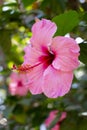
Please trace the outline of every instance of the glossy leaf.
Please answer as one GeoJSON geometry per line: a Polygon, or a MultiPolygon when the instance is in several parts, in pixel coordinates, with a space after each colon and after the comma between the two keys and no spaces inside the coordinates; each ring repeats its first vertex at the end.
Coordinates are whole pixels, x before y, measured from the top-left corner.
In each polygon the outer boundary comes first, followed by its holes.
{"type": "Polygon", "coordinates": [[[81,43],[80,46],[80,56],[79,57],[80,61],[87,65],[87,43],[81,43]]]}
{"type": "Polygon", "coordinates": [[[72,28],[73,30],[75,26],[76,27],[78,25],[79,21],[79,16],[77,12],[75,11],[69,11],[67,12],[63,13],[65,14],[61,14],[53,18],[52,21],[55,22],[58,28],[57,33],[56,31],[56,35],[64,35],[72,31],[72,28]]]}

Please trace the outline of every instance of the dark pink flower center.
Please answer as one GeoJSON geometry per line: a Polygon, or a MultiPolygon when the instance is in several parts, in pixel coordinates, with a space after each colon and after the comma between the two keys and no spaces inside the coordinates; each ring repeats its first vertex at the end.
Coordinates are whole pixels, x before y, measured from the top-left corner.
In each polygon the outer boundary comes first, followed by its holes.
{"type": "MultiPolygon", "coordinates": [[[[18,70],[20,72],[28,72],[32,70],[34,68],[42,64],[43,64],[44,68],[44,69],[48,67],[48,66],[52,64],[52,63],[55,58],[55,54],[50,50],[47,50],[46,48],[44,49],[43,50],[44,54],[38,58],[38,60],[39,62],[32,66],[33,65],[26,65],[28,64],[20,66],[17,68],[16,66],[16,70],[18,70]]],[[[22,86],[22,83],[20,82],[19,81],[18,86],[22,86]]]]}
{"type": "Polygon", "coordinates": [[[39,59],[39,61],[45,65],[47,67],[52,64],[53,60],[54,60],[55,56],[54,54],[48,51],[48,54],[46,55],[41,56],[39,59]]]}
{"type": "Polygon", "coordinates": [[[18,87],[22,87],[23,85],[21,81],[18,81],[18,85],[17,83],[18,87]]]}

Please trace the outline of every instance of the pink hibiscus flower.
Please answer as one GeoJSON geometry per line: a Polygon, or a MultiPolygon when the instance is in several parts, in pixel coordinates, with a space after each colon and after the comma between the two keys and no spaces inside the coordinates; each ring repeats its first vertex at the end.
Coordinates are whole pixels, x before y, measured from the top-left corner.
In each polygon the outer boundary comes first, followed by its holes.
{"type": "Polygon", "coordinates": [[[74,39],[65,37],[63,36],[57,36],[53,38],[54,33],[55,33],[57,28],[54,22],[52,22],[49,20],[43,19],[38,21],[33,25],[32,30],[32,36],[30,40],[31,44],[27,45],[25,49],[23,50],[25,51],[24,62],[19,68],[16,68],[20,71],[23,71],[28,72],[28,84],[29,89],[32,94],[39,94],[44,93],[47,97],[54,98],[65,95],[70,89],[73,78],[73,70],[77,68],[79,64],[78,58],[80,49],[78,45],[74,39]]]}
{"type": "Polygon", "coordinates": [[[10,76],[9,90],[9,93],[10,91],[11,95],[15,95],[24,96],[26,95],[28,91],[28,87],[24,84],[23,85],[24,79],[27,80],[23,77],[25,76],[21,74],[19,75],[18,73],[12,72],[10,76]]]}
{"type": "MultiPolygon", "coordinates": [[[[58,112],[57,110],[54,110],[50,112],[48,117],[47,118],[44,123],[45,123],[46,127],[49,127],[52,122],[56,117],[58,112]]],[[[61,116],[58,122],[57,121],[57,125],[56,123],[55,126],[50,130],[60,130],[60,122],[62,122],[66,117],[66,112],[62,112],[61,116]]]]}

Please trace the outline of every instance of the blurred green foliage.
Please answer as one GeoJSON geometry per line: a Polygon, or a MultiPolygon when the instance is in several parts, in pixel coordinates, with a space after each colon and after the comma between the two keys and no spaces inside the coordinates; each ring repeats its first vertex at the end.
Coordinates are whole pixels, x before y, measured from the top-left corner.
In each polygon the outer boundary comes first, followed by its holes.
{"type": "MultiPolygon", "coordinates": [[[[62,122],[61,123],[61,130],[87,130],[87,1],[84,2],[86,3],[82,3],[81,4],[79,0],[44,0],[1,0],[0,3],[0,90],[3,89],[7,92],[6,98],[4,104],[6,108],[3,112],[3,118],[4,116],[7,120],[7,125],[1,125],[1,116],[0,119],[0,129],[3,130],[33,130],[39,130],[41,125],[44,121],[48,115],[51,110],[66,111],[67,113],[67,118],[62,122]],[[58,27],[58,30],[55,35],[64,35],[68,33],[69,33],[71,37],[75,38],[79,37],[83,39],[82,43],[80,43],[81,54],[79,58],[81,62],[81,64],[79,68],[75,71],[75,75],[72,86],[71,90],[68,94],[63,97],[58,98],[54,99],[50,99],[46,97],[43,95],[36,95],[34,96],[29,93],[25,97],[11,96],[8,91],[8,85],[7,81],[9,76],[11,72],[11,69],[13,64],[17,64],[18,65],[22,63],[24,54],[23,50],[25,46],[29,41],[30,38],[32,34],[31,32],[31,28],[34,22],[35,18],[35,17],[42,18],[46,18],[50,19],[56,23],[58,27]]],[[[59,118],[57,118],[55,122],[57,122],[59,118]]],[[[0,109],[0,115],[1,113],[1,107],[0,109]]]]}

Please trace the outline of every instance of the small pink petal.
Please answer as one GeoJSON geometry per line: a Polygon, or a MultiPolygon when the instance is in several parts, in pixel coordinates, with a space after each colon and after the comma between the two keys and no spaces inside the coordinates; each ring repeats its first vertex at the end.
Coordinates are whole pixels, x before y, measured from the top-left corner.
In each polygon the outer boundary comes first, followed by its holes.
{"type": "Polygon", "coordinates": [[[67,114],[66,112],[62,112],[61,116],[59,122],[60,120],[60,122],[66,118],[67,114]]]}
{"type": "Polygon", "coordinates": [[[28,88],[23,86],[19,88],[17,88],[15,93],[17,94],[15,95],[25,96],[27,94],[28,90],[28,88]]]}
{"type": "Polygon", "coordinates": [[[43,48],[48,46],[50,43],[51,45],[52,37],[56,31],[57,28],[55,23],[50,21],[50,20],[43,19],[39,21],[34,24],[32,28],[32,34],[33,34],[30,40],[32,44],[35,48],[38,48],[36,49],[42,51],[43,48]]]}
{"type": "Polygon", "coordinates": [[[28,88],[24,83],[26,79],[25,80],[25,75],[16,73],[14,72],[12,72],[10,76],[9,90],[9,93],[10,91],[11,95],[15,95],[24,96],[27,94],[28,90],[28,88]]]}
{"type": "Polygon", "coordinates": [[[16,93],[16,88],[17,84],[15,82],[11,82],[13,83],[10,83],[9,88],[9,92],[12,94],[10,95],[15,95],[16,93]]]}
{"type": "MultiPolygon", "coordinates": [[[[58,111],[54,110],[55,111],[51,111],[48,117],[45,121],[44,124],[45,122],[46,127],[49,127],[53,120],[56,118],[57,114],[58,111]]],[[[60,130],[60,125],[58,123],[56,124],[55,125],[52,129],[53,130],[60,130]]]]}
{"type": "Polygon", "coordinates": [[[39,22],[41,20],[36,17],[35,20],[35,22],[39,22]]]}
{"type": "Polygon", "coordinates": [[[57,124],[51,129],[54,130],[60,130],[60,126],[61,125],[57,124]]]}
{"type": "MultiPolygon", "coordinates": [[[[47,118],[44,123],[45,123],[46,127],[49,127],[52,122],[56,117],[58,112],[57,110],[54,110],[50,112],[48,117],[47,118]]],[[[54,130],[60,130],[60,126],[59,122],[63,121],[66,117],[67,113],[66,115],[66,112],[62,112],[61,115],[61,116],[58,122],[57,121],[57,125],[56,123],[55,126],[51,129],[54,130]]]]}
{"type": "Polygon", "coordinates": [[[10,76],[11,81],[15,82],[18,81],[19,76],[16,72],[12,72],[10,76]]]}
{"type": "Polygon", "coordinates": [[[54,110],[50,112],[48,117],[45,121],[45,125],[48,127],[50,125],[57,115],[58,110],[57,112],[57,110],[54,110]]]}
{"type": "Polygon", "coordinates": [[[66,37],[59,36],[54,38],[53,37],[53,41],[51,47],[51,48],[55,55],[55,58],[52,64],[54,67],[54,68],[59,69],[63,71],[71,71],[75,69],[79,66],[78,55],[79,57],[79,51],[80,49],[78,45],[74,39],[66,37]]]}
{"type": "Polygon", "coordinates": [[[43,91],[46,96],[50,98],[55,98],[59,96],[64,96],[67,92],[68,94],[68,92],[70,89],[73,78],[73,73],[71,72],[65,72],[58,70],[55,69],[51,66],[50,66],[45,70],[44,75],[44,82],[43,91]]]}

